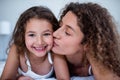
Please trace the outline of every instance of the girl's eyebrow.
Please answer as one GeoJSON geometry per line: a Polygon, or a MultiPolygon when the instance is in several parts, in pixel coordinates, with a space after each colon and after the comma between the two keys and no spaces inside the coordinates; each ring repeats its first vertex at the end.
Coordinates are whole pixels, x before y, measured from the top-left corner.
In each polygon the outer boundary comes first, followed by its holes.
{"type": "Polygon", "coordinates": [[[27,31],[29,32],[25,32],[28,33],[36,33],[33,31],[27,31]]]}
{"type": "MultiPolygon", "coordinates": [[[[42,32],[54,32],[48,29],[42,32]]],[[[36,33],[33,31],[27,31],[29,32],[25,32],[28,33],[36,33]]]]}
{"type": "Polygon", "coordinates": [[[44,31],[42,32],[52,32],[52,31],[48,29],[44,31]]]}

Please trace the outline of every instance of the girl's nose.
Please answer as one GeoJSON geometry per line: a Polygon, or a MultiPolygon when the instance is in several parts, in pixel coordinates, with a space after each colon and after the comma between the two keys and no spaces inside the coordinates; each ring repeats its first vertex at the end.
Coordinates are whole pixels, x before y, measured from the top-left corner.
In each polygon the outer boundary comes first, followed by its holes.
{"type": "Polygon", "coordinates": [[[37,38],[36,43],[39,44],[43,44],[44,41],[42,37],[40,36],[38,37],[37,38]]]}

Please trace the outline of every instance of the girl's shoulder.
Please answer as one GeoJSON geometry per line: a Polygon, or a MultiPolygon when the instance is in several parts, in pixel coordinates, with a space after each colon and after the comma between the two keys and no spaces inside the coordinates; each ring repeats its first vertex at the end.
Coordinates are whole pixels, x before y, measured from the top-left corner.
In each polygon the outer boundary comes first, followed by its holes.
{"type": "Polygon", "coordinates": [[[22,69],[20,70],[27,71],[27,67],[26,63],[27,59],[25,58],[25,54],[19,54],[19,67],[22,69]]]}

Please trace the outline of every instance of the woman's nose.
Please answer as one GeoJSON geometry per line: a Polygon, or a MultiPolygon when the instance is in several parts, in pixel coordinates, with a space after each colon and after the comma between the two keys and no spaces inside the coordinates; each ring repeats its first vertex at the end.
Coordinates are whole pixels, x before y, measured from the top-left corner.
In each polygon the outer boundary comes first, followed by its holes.
{"type": "Polygon", "coordinates": [[[57,30],[53,33],[53,37],[59,39],[60,39],[60,36],[59,29],[57,30]]]}

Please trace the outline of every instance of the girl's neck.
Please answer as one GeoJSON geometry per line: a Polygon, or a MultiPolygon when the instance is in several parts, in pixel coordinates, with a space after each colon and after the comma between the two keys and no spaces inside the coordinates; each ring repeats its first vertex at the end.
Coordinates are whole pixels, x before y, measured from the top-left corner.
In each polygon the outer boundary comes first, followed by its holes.
{"type": "Polygon", "coordinates": [[[42,75],[46,74],[50,71],[52,66],[49,62],[47,57],[49,57],[47,55],[43,57],[38,57],[33,54],[28,54],[30,55],[27,55],[29,59],[31,66],[32,71],[33,71],[38,74],[42,75]]]}
{"type": "Polygon", "coordinates": [[[27,54],[28,58],[29,58],[30,62],[33,62],[37,64],[38,63],[39,64],[45,62],[47,59],[47,54],[43,57],[38,57],[33,54],[29,53],[31,54],[27,54]]]}

